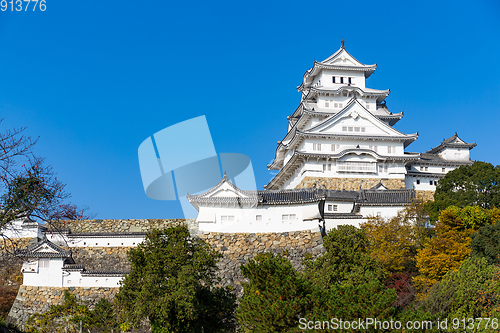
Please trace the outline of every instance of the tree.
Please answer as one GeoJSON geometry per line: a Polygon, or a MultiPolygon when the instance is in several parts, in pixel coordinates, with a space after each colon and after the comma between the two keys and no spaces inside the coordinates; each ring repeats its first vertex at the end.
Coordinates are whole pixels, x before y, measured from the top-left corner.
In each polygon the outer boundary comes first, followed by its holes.
{"type": "Polygon", "coordinates": [[[238,321],[245,332],[287,332],[298,331],[299,318],[303,318],[310,305],[311,286],[300,272],[295,271],[288,259],[279,255],[275,255],[268,253],[261,253],[240,268],[244,276],[249,279],[249,283],[243,283],[244,295],[240,302],[237,312],[238,321]]]}
{"type": "Polygon", "coordinates": [[[92,332],[104,332],[109,333],[118,331],[119,327],[116,314],[115,314],[111,303],[102,297],[96,304],[86,304],[77,300],[75,296],[66,289],[63,295],[64,303],[57,305],[52,305],[47,313],[34,313],[28,320],[25,328],[26,332],[31,333],[64,332],[79,332],[80,322],[83,328],[87,330],[92,329],[92,332]]]}
{"type": "Polygon", "coordinates": [[[471,233],[488,223],[498,214],[498,209],[493,209],[489,210],[476,206],[460,208],[455,206],[451,206],[442,211],[439,216],[439,220],[434,229],[435,235],[429,238],[427,242],[423,248],[418,250],[416,258],[416,265],[419,270],[420,275],[413,279],[417,287],[421,292],[420,297],[425,298],[427,292],[431,286],[442,279],[446,273],[451,270],[455,271],[459,268],[461,264],[470,254],[471,233]]]}
{"type": "Polygon", "coordinates": [[[487,225],[482,227],[476,232],[472,234],[472,241],[471,243],[472,251],[471,255],[477,257],[483,257],[487,260],[489,264],[498,264],[500,261],[500,219],[497,222],[491,225],[487,225]]]}
{"type": "MultiPolygon", "coordinates": [[[[43,159],[35,156],[32,151],[38,139],[33,139],[25,135],[26,128],[19,128],[0,132],[0,230],[10,224],[15,220],[24,217],[48,223],[64,219],[84,219],[89,217],[84,213],[86,209],[82,209],[68,202],[70,195],[64,191],[65,184],[58,180],[50,167],[45,165],[43,159]]],[[[6,249],[12,248],[5,235],[0,232],[0,237],[4,239],[6,249]]],[[[57,228],[59,224],[55,223],[49,227],[57,228]]]]}
{"type": "Polygon", "coordinates": [[[370,256],[368,252],[369,241],[364,231],[353,226],[343,225],[331,230],[323,240],[326,253],[314,261],[310,260],[306,261],[305,277],[315,286],[315,292],[312,296],[312,304],[316,305],[311,307],[308,314],[308,319],[323,320],[327,318],[341,318],[345,320],[354,320],[358,318],[387,318],[395,312],[392,306],[397,297],[394,289],[387,289],[385,285],[387,274],[380,262],[370,256]]]}
{"type": "Polygon", "coordinates": [[[464,261],[456,271],[449,271],[440,282],[436,283],[429,292],[429,296],[424,300],[420,306],[422,310],[429,312],[442,318],[473,318],[490,317],[494,314],[498,319],[500,303],[500,280],[498,279],[500,271],[497,266],[488,264],[488,261],[484,258],[470,257],[464,261]]]}
{"type": "Polygon", "coordinates": [[[431,220],[436,221],[439,215],[439,212],[452,205],[462,208],[466,206],[472,206],[476,205],[486,209],[490,209],[494,207],[500,207],[500,166],[494,167],[492,164],[483,162],[476,162],[471,165],[462,166],[447,173],[444,178],[440,180],[434,194],[434,201],[427,202],[425,208],[430,214],[431,220]]]}
{"type": "Polygon", "coordinates": [[[379,216],[369,217],[366,222],[359,225],[365,232],[370,242],[368,247],[370,255],[382,263],[387,271],[394,273],[415,270],[415,257],[418,249],[422,247],[426,239],[430,234],[430,230],[427,224],[428,220],[427,214],[423,209],[423,204],[415,202],[399,212],[396,217],[385,219],[379,216]]]}
{"type": "Polygon", "coordinates": [[[183,226],[177,226],[160,231],[155,229],[151,234],[147,235],[145,241],[129,251],[129,260],[131,264],[131,271],[123,280],[116,298],[125,315],[133,325],[138,326],[145,319],[149,319],[153,332],[226,332],[231,330],[234,324],[235,296],[231,294],[229,289],[216,286],[216,262],[222,255],[211,249],[202,239],[191,237],[187,228],[183,226]]]}

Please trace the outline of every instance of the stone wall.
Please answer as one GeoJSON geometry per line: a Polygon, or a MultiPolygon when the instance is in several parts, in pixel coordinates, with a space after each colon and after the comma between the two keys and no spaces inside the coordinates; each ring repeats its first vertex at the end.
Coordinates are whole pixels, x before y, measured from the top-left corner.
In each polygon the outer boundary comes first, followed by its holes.
{"type": "Polygon", "coordinates": [[[31,315],[35,313],[43,313],[49,310],[51,305],[62,304],[63,300],[63,290],[68,289],[79,300],[93,304],[103,297],[109,300],[113,299],[119,288],[84,287],[72,287],[68,288],[48,287],[42,287],[26,286],[22,285],[19,290],[18,294],[9,314],[8,321],[23,329],[26,322],[31,315]]]}
{"type": "Polygon", "coordinates": [[[315,232],[309,231],[302,231],[278,233],[251,233],[245,234],[241,233],[237,234],[233,233],[209,233],[199,236],[203,239],[214,249],[223,254],[222,260],[218,262],[219,271],[218,273],[222,280],[221,282],[223,286],[233,286],[238,297],[242,297],[242,288],[241,284],[245,280],[241,273],[240,266],[247,263],[259,253],[263,252],[280,253],[286,256],[290,261],[295,269],[301,270],[303,268],[301,263],[307,252],[314,258],[324,252],[322,237],[319,231],[315,232]]]}
{"type": "Polygon", "coordinates": [[[434,199],[434,191],[426,190],[416,190],[416,199],[424,202],[429,201],[433,201],[434,199]]]}
{"type": "Polygon", "coordinates": [[[339,178],[317,177],[305,177],[295,188],[308,188],[316,186],[318,188],[336,190],[358,191],[361,189],[369,189],[375,186],[381,182],[386,187],[389,189],[405,189],[406,187],[404,179],[372,178],[339,178]]]}
{"type": "Polygon", "coordinates": [[[196,231],[196,223],[195,219],[101,219],[95,220],[70,220],[50,221],[50,228],[61,229],[69,228],[73,232],[143,232],[149,232],[155,229],[162,229],[174,226],[186,224],[191,232],[196,231]]]}
{"type": "MultiPolygon", "coordinates": [[[[295,269],[302,270],[302,261],[308,253],[313,259],[324,252],[322,239],[320,231],[303,231],[276,233],[207,233],[198,236],[206,241],[212,248],[222,253],[223,257],[218,263],[218,275],[221,279],[221,286],[234,286],[234,291],[238,297],[242,296],[242,283],[245,279],[241,273],[240,266],[247,263],[259,253],[263,252],[280,253],[287,257],[295,269]]],[[[66,288],[21,286],[16,299],[9,315],[9,321],[22,327],[31,314],[48,310],[52,304],[60,304],[62,300],[62,291],[66,288]]],[[[76,264],[84,264],[87,270],[129,271],[130,267],[127,256],[129,247],[71,247],[76,264]]],[[[78,287],[69,289],[83,301],[97,301],[100,297],[113,298],[119,288],[86,288],[78,287]]],[[[101,232],[103,231],[101,223],[91,221],[87,223],[75,222],[76,226],[81,226],[80,231],[96,231],[87,228],[95,223],[101,232]]],[[[177,219],[175,223],[181,223],[184,221],[177,219]]]]}

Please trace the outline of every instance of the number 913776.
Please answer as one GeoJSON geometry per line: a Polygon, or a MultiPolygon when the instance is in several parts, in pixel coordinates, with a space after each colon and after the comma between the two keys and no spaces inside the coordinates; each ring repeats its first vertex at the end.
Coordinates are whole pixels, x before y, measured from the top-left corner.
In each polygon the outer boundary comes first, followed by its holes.
{"type": "Polygon", "coordinates": [[[0,10],[3,11],[46,11],[46,0],[0,0],[0,10]]]}

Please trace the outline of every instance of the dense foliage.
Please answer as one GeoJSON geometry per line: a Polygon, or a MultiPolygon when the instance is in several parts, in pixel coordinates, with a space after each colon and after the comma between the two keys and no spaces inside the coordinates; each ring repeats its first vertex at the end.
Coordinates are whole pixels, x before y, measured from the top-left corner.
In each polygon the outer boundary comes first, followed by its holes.
{"type": "Polygon", "coordinates": [[[105,333],[118,332],[119,328],[117,317],[110,302],[103,298],[101,298],[91,311],[88,304],[83,304],[76,299],[67,289],[64,293],[64,302],[60,305],[52,305],[49,311],[42,314],[36,313],[29,318],[26,324],[25,331],[29,333],[72,332],[80,332],[80,324],[82,329],[105,333]]]}
{"type": "Polygon", "coordinates": [[[490,225],[486,225],[482,227],[476,232],[472,236],[472,241],[471,245],[472,249],[472,255],[478,257],[485,257],[489,264],[500,264],[500,220],[497,220],[496,223],[490,225]]]}
{"type": "Polygon", "coordinates": [[[301,318],[314,322],[338,318],[345,320],[354,320],[368,317],[387,318],[395,312],[392,306],[397,297],[394,290],[385,288],[384,282],[386,274],[381,265],[367,253],[368,240],[363,230],[350,226],[341,226],[330,231],[324,239],[326,253],[315,260],[310,259],[305,262],[306,266],[304,273],[295,271],[287,259],[269,254],[262,254],[242,267],[242,272],[250,281],[244,285],[244,296],[239,305],[237,317],[245,332],[292,332],[301,331],[300,323],[301,318]]]}
{"type": "Polygon", "coordinates": [[[430,215],[431,220],[436,221],[440,212],[450,206],[456,206],[462,208],[468,206],[480,206],[481,208],[490,209],[494,207],[500,207],[500,166],[494,167],[492,164],[483,162],[476,162],[471,165],[460,167],[447,173],[444,178],[440,180],[434,194],[434,201],[427,202],[426,209],[430,215]]]}
{"type": "Polygon", "coordinates": [[[153,332],[226,332],[232,329],[234,324],[233,315],[235,308],[235,298],[229,289],[216,286],[217,280],[215,276],[217,260],[222,256],[213,250],[201,239],[191,237],[187,228],[182,226],[178,226],[161,231],[156,230],[146,237],[145,241],[129,251],[129,258],[131,265],[131,271],[124,279],[116,298],[122,308],[125,315],[133,325],[138,326],[145,319],[149,319],[153,332]]]}

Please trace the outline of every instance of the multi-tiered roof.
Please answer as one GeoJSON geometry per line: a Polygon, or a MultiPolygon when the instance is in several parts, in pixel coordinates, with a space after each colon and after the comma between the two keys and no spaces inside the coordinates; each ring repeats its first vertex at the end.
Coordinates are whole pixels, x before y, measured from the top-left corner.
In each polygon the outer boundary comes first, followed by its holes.
{"type": "Polygon", "coordinates": [[[353,153],[370,155],[377,161],[397,160],[403,162],[419,159],[419,154],[405,154],[404,149],[419,137],[417,133],[407,135],[396,130],[392,126],[403,117],[403,112],[394,114],[388,110],[385,100],[391,90],[378,90],[365,87],[365,81],[376,69],[377,65],[366,65],[360,62],[345,50],[343,41],[342,47],[328,58],[320,62],[314,61],[314,67],[305,72],[301,85],[297,88],[302,94],[300,104],[288,119],[288,131],[283,140],[279,141],[274,161],[268,165],[269,169],[280,171],[276,176],[265,188],[272,189],[279,189],[294,173],[307,158],[327,158],[331,160],[337,160],[353,153]],[[325,143],[332,144],[357,141],[352,147],[344,145],[341,150],[319,151],[311,152],[303,143],[314,139],[325,139],[325,143]],[[398,149],[399,153],[387,154],[374,148],[373,142],[397,143],[402,145],[402,149],[398,149]],[[361,119],[367,126],[343,126],[344,120],[349,118],[355,121],[361,119]]]}

